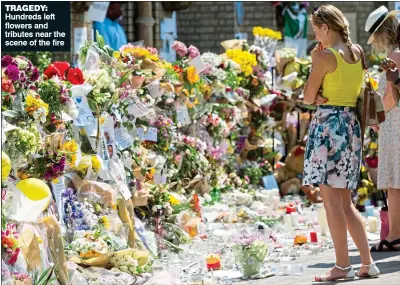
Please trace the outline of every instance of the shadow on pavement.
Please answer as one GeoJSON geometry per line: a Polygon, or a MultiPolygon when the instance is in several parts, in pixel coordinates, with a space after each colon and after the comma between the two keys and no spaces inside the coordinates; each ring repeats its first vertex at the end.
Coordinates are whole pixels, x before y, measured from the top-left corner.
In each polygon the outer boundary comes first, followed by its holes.
{"type": "MultiPolygon", "coordinates": [[[[376,263],[382,275],[383,274],[387,274],[392,273],[399,272],[400,264],[400,260],[384,261],[380,262],[380,260],[384,260],[391,257],[398,256],[400,257],[400,252],[379,252],[375,253],[372,253],[372,257],[373,259],[376,263]]],[[[331,268],[336,264],[334,263],[319,263],[317,264],[311,265],[306,268],[331,268]]],[[[360,256],[351,256],[350,259],[351,264],[361,264],[360,256]]],[[[344,281],[339,282],[342,283],[346,281],[344,281]]],[[[335,284],[331,282],[330,284],[335,284]]]]}

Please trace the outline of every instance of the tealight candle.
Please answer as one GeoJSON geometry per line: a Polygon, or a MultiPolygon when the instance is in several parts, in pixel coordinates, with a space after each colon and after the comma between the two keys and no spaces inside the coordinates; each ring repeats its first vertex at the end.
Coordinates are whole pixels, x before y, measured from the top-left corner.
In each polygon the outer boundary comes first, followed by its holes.
{"type": "Polygon", "coordinates": [[[298,225],[299,221],[299,214],[296,212],[292,212],[291,214],[292,226],[294,226],[294,227],[298,225]]]}
{"type": "Polygon", "coordinates": [[[378,221],[377,217],[371,217],[373,216],[369,217],[368,218],[367,217],[368,221],[369,232],[374,233],[376,233],[378,229],[378,221]]]}
{"type": "Polygon", "coordinates": [[[292,204],[289,204],[286,209],[286,213],[289,214],[294,213],[292,212],[297,212],[297,211],[296,207],[292,204]]]}

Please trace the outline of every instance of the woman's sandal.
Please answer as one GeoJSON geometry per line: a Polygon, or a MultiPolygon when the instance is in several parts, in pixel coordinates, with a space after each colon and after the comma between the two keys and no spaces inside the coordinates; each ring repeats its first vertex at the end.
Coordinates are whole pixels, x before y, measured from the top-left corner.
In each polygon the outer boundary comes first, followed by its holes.
{"type": "Polygon", "coordinates": [[[357,277],[362,278],[377,278],[380,274],[380,272],[378,268],[375,264],[376,263],[372,263],[369,265],[363,265],[361,266],[368,267],[369,267],[369,270],[367,274],[365,274],[359,275],[357,271],[357,277]]]}
{"type": "Polygon", "coordinates": [[[351,267],[353,266],[343,268],[335,264],[335,266],[334,267],[340,270],[345,271],[350,270],[345,277],[342,277],[328,280],[328,279],[325,273],[324,275],[317,277],[315,277],[315,281],[318,282],[327,282],[339,280],[353,280],[355,277],[355,273],[353,268],[351,267]]]}
{"type": "Polygon", "coordinates": [[[396,248],[393,246],[398,245],[400,245],[400,239],[395,240],[391,242],[388,242],[388,241],[384,239],[385,240],[381,240],[378,246],[376,245],[373,246],[370,251],[373,252],[377,252],[394,251],[400,251],[400,248],[396,248]],[[386,248],[383,247],[386,246],[386,248]]]}

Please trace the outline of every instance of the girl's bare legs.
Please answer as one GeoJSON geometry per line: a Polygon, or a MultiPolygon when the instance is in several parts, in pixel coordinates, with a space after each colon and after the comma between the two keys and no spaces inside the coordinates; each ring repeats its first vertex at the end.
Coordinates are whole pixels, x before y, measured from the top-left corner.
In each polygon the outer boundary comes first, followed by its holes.
{"type": "MultiPolygon", "coordinates": [[[[331,235],[334,245],[336,257],[336,265],[344,268],[350,266],[350,262],[348,249],[347,234],[346,217],[344,207],[344,196],[342,193],[346,191],[350,192],[350,190],[332,188],[324,185],[320,185],[321,194],[326,212],[328,224],[331,235]]],[[[334,267],[329,272],[325,273],[328,280],[344,278],[350,270],[344,271],[334,267]]]]}
{"type": "MultiPolygon", "coordinates": [[[[372,262],[372,258],[370,252],[366,231],[365,227],[360,214],[354,206],[352,202],[351,195],[351,191],[347,190],[341,191],[338,189],[335,190],[340,192],[342,197],[343,207],[348,229],[351,236],[359,251],[362,265],[370,265],[372,262]]],[[[358,273],[362,275],[368,273],[369,267],[362,267],[358,273]]]]}
{"type": "MultiPolygon", "coordinates": [[[[389,221],[389,233],[387,239],[390,243],[392,241],[400,238],[400,189],[390,188],[389,187],[388,194],[388,199],[389,221]]],[[[396,245],[395,248],[399,248],[399,245],[396,245]]]]}

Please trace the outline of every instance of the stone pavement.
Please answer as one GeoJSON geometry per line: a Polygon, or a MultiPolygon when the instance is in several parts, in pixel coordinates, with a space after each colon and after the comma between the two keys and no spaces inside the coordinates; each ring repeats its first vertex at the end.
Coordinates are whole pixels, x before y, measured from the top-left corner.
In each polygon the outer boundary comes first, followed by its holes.
{"type": "MultiPolygon", "coordinates": [[[[314,282],[314,276],[321,275],[334,266],[335,259],[334,258],[335,254],[333,249],[325,251],[317,254],[318,255],[300,256],[297,260],[290,262],[293,264],[302,264],[306,267],[303,275],[295,276],[273,276],[269,278],[258,280],[252,280],[233,283],[235,285],[243,285],[247,284],[258,285],[294,285],[327,284],[366,285],[400,285],[400,252],[373,253],[373,258],[375,261],[381,272],[381,276],[379,278],[371,279],[356,279],[353,281],[347,281],[325,282],[320,283],[314,282]]],[[[356,271],[361,265],[360,257],[357,249],[350,249],[350,260],[356,271]]]]}

